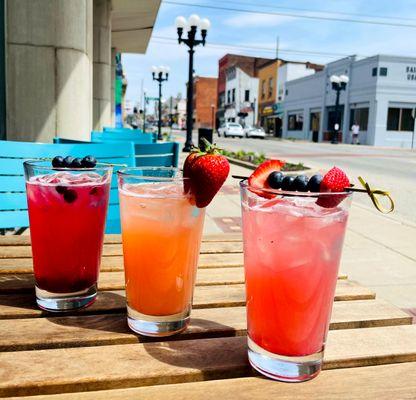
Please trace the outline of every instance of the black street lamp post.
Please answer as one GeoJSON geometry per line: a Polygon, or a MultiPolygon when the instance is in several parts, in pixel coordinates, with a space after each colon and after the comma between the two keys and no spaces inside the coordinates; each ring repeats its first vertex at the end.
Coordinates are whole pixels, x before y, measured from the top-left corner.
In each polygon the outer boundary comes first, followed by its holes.
{"type": "Polygon", "coordinates": [[[201,44],[205,47],[205,41],[210,24],[210,22],[207,18],[201,19],[198,15],[192,14],[187,21],[183,16],[178,16],[175,21],[175,24],[177,28],[178,38],[178,44],[184,43],[189,49],[189,69],[188,74],[187,97],[187,103],[186,112],[187,116],[186,123],[186,141],[183,150],[185,152],[190,152],[193,146],[192,140],[193,120],[193,65],[194,47],[195,47],[201,44]],[[201,39],[196,39],[197,30],[199,27],[201,31],[201,39]],[[187,38],[182,37],[185,28],[187,31],[187,38]]]}
{"type": "Polygon", "coordinates": [[[347,84],[349,80],[348,76],[344,75],[337,76],[333,75],[329,78],[332,85],[332,89],[336,91],[335,114],[335,120],[334,127],[332,132],[332,136],[331,143],[334,144],[338,144],[338,139],[341,121],[340,114],[340,107],[339,103],[340,97],[340,92],[346,89],[347,84]]]}
{"type": "Polygon", "coordinates": [[[161,66],[159,67],[154,67],[156,66],[152,67],[152,74],[153,80],[158,82],[159,84],[159,90],[158,113],[158,135],[157,139],[162,141],[163,137],[161,132],[162,122],[162,82],[169,80],[168,79],[169,73],[169,69],[170,68],[161,66]]]}

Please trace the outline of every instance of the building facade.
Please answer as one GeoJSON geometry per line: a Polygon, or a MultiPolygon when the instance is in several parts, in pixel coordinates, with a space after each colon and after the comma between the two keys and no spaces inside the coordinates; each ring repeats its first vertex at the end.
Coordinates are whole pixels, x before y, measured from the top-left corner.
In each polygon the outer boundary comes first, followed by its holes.
{"type": "Polygon", "coordinates": [[[240,123],[243,127],[247,125],[256,125],[257,121],[257,113],[258,83],[258,78],[254,76],[251,76],[243,70],[236,66],[233,66],[227,69],[226,78],[226,88],[225,92],[226,96],[225,101],[225,112],[224,116],[225,122],[235,122],[240,123]]]}
{"type": "Polygon", "coordinates": [[[336,122],[340,122],[341,140],[345,143],[352,143],[351,126],[355,124],[360,126],[359,143],[378,146],[391,146],[405,148],[416,148],[414,116],[416,112],[416,58],[381,55],[361,59],[352,56],[327,64],[324,70],[313,75],[291,81],[286,83],[286,95],[284,101],[284,121],[283,136],[319,141],[329,141],[336,122]],[[331,75],[346,75],[350,78],[345,90],[340,93],[340,121],[336,121],[335,106],[335,94],[329,79],[331,75]]]}
{"type": "Polygon", "coordinates": [[[258,71],[259,81],[258,113],[259,117],[259,125],[263,127],[266,132],[278,137],[282,137],[283,104],[286,88],[286,82],[297,78],[314,74],[316,70],[322,70],[323,66],[306,62],[292,62],[279,59],[275,59],[267,63],[258,71]]]}
{"type": "Polygon", "coordinates": [[[51,142],[55,136],[88,141],[92,129],[97,130],[114,123],[114,106],[116,65],[115,58],[116,52],[145,53],[160,4],[160,0],[137,1],[113,0],[76,0],[67,1],[45,0],[30,0],[8,1],[0,0],[0,25],[2,44],[0,51],[0,98],[5,99],[0,106],[0,139],[51,142]]]}
{"type": "Polygon", "coordinates": [[[221,124],[228,121],[235,121],[250,124],[257,120],[257,112],[252,112],[257,106],[258,80],[257,76],[259,68],[271,59],[251,57],[231,54],[227,54],[219,60],[219,68],[217,90],[217,101],[218,107],[216,115],[216,129],[221,124]],[[246,97],[250,100],[245,101],[246,97]]]}
{"type": "Polygon", "coordinates": [[[217,107],[217,87],[218,79],[214,77],[202,77],[198,76],[194,78],[193,93],[193,111],[194,127],[195,129],[202,128],[213,128],[215,125],[215,118],[217,107]]]}

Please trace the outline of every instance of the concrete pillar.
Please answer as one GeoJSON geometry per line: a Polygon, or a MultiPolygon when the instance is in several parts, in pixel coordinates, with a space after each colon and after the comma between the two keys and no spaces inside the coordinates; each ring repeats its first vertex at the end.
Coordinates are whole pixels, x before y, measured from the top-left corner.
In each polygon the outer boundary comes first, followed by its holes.
{"type": "Polygon", "coordinates": [[[93,130],[102,130],[103,127],[111,125],[111,0],[93,0],[93,42],[94,46],[93,55],[93,130]]]}
{"type": "Polygon", "coordinates": [[[6,43],[6,78],[7,140],[51,142],[55,136],[84,140],[88,139],[92,124],[92,0],[7,0],[6,5],[7,26],[6,43]]]}
{"type": "Polygon", "coordinates": [[[115,126],[115,90],[116,68],[116,59],[117,49],[115,48],[111,48],[111,94],[110,98],[111,106],[111,126],[115,126]]]}

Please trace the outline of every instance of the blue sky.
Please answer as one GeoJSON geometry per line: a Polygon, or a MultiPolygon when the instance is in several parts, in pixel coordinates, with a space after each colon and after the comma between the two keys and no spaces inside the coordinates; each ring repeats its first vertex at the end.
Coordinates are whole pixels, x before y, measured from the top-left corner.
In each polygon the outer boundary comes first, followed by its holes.
{"type": "MultiPolygon", "coordinates": [[[[135,102],[139,99],[142,83],[150,96],[157,96],[157,84],[152,81],[150,69],[152,65],[168,65],[171,69],[169,80],[163,87],[163,98],[180,92],[185,97],[188,68],[188,55],[186,46],[175,43],[177,35],[174,23],[176,16],[181,15],[187,17],[194,13],[210,19],[212,25],[207,38],[207,47],[197,47],[194,61],[196,74],[203,76],[217,76],[219,59],[226,53],[233,53],[273,58],[275,54],[276,37],[279,36],[279,56],[284,59],[326,63],[342,57],[317,54],[297,54],[292,51],[318,52],[334,54],[369,56],[381,53],[416,57],[416,0],[314,0],[260,0],[256,2],[249,0],[177,0],[191,5],[183,6],[164,3],[163,0],[147,51],[145,55],[123,54],[122,59],[128,83],[126,99],[135,102]],[[335,15],[271,8],[283,7],[335,12],[380,15],[388,18],[377,18],[378,21],[415,25],[415,27],[399,27],[363,24],[348,22],[313,20],[291,16],[239,13],[235,11],[215,10],[196,7],[191,3],[260,11],[336,17],[335,15]],[[233,48],[229,45],[267,48],[246,50],[233,48]],[[391,17],[404,19],[397,20],[391,17]],[[171,41],[162,38],[171,38],[171,41]]],[[[375,18],[337,15],[341,18],[368,19],[375,20],[375,18]]]]}

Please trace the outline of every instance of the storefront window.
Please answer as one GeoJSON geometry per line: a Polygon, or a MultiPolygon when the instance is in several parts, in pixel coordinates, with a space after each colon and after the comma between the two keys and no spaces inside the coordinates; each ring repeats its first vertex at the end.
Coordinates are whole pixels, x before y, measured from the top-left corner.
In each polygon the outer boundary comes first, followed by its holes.
{"type": "Polygon", "coordinates": [[[233,88],[232,91],[232,101],[234,104],[235,100],[235,88],[233,88]]]}
{"type": "Polygon", "coordinates": [[[327,108],[328,117],[327,122],[327,130],[329,131],[333,131],[336,123],[338,123],[340,127],[341,130],[343,126],[344,106],[345,105],[340,105],[339,108],[339,114],[337,118],[334,105],[327,108]]]}
{"type": "Polygon", "coordinates": [[[288,130],[292,131],[297,130],[303,130],[303,114],[301,113],[294,113],[288,115],[288,130]]]}
{"type": "Polygon", "coordinates": [[[250,100],[249,101],[250,97],[250,92],[249,90],[245,90],[245,102],[249,102],[250,100]]]}
{"type": "Polygon", "coordinates": [[[355,124],[359,126],[361,131],[367,131],[368,125],[369,108],[358,108],[354,109],[351,109],[350,116],[350,127],[355,124]]]}
{"type": "Polygon", "coordinates": [[[414,127],[413,109],[409,108],[388,108],[387,126],[387,130],[392,131],[413,131],[414,127]]]}
{"type": "Polygon", "coordinates": [[[268,96],[269,98],[272,97],[273,91],[273,78],[269,78],[268,96]]]}

